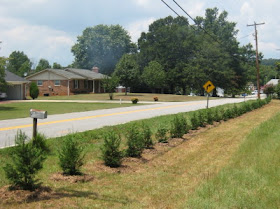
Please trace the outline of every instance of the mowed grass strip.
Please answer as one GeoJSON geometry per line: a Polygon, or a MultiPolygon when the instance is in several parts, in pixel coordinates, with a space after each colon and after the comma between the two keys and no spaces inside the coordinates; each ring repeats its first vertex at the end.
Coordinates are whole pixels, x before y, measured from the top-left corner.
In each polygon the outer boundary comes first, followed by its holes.
{"type": "Polygon", "coordinates": [[[46,103],[40,102],[21,102],[23,103],[18,103],[0,104],[0,120],[11,119],[29,117],[30,112],[29,114],[30,109],[34,109],[45,110],[48,112],[48,115],[57,114],[69,113],[74,112],[79,112],[95,110],[103,109],[107,109],[121,107],[126,107],[131,106],[134,104],[124,103],[120,104],[122,105],[115,103],[60,103],[50,102],[46,103]]]}
{"type": "MultiPolygon", "coordinates": [[[[194,136],[184,135],[188,140],[176,147],[170,148],[168,152],[158,155],[150,161],[144,163],[140,160],[135,159],[135,163],[130,167],[126,167],[126,172],[110,172],[110,169],[100,169],[100,148],[103,142],[102,137],[102,133],[113,130],[111,128],[107,128],[76,134],[76,136],[86,148],[87,153],[86,158],[86,163],[82,171],[87,174],[94,176],[94,181],[82,183],[59,182],[51,180],[51,177],[54,173],[61,172],[58,166],[57,150],[60,146],[61,138],[51,139],[47,142],[51,143],[52,152],[44,164],[44,169],[40,172],[39,176],[44,186],[48,186],[56,193],[55,197],[34,201],[22,203],[5,204],[4,208],[16,208],[20,207],[25,208],[185,208],[189,198],[191,198],[199,186],[208,181],[215,178],[221,170],[229,164],[230,160],[239,147],[250,133],[264,121],[269,120],[275,113],[280,112],[280,101],[273,101],[272,103],[254,111],[232,120],[222,123],[217,126],[204,131],[194,136]]],[[[139,125],[143,122],[156,126],[156,124],[169,123],[172,116],[161,117],[135,122],[139,125]]],[[[8,161],[7,156],[10,148],[0,152],[0,163],[3,164],[8,161]]],[[[115,129],[125,133],[126,128],[132,123],[116,126],[115,129]]],[[[3,171],[0,171],[0,186],[7,184],[3,171]]]]}
{"type": "Polygon", "coordinates": [[[200,186],[189,200],[187,204],[188,208],[258,208],[280,208],[280,182],[279,178],[280,174],[280,131],[279,127],[280,121],[280,112],[275,117],[265,122],[251,132],[242,144],[238,150],[232,157],[230,163],[225,168],[221,170],[217,176],[200,186]]]}

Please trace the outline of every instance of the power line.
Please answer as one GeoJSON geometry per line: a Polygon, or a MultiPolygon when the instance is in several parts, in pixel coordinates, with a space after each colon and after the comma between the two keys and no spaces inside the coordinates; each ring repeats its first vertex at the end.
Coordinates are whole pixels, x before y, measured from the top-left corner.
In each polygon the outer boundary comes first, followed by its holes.
{"type": "MultiPolygon", "coordinates": [[[[222,46],[224,44],[221,42],[215,37],[204,28],[200,25],[196,23],[195,19],[184,10],[175,0],[172,1],[188,16],[200,29],[201,29],[210,37],[216,42],[222,46]]],[[[164,4],[176,14],[180,17],[181,17],[176,11],[163,0],[161,0],[164,4]]],[[[232,56],[232,58],[238,61],[242,60],[238,57],[234,57],[236,56],[229,54],[231,53],[227,52],[230,56],[232,56]]],[[[191,25],[190,25],[194,30],[198,30],[195,28],[191,25]]],[[[189,24],[189,23],[187,20],[186,22],[189,24]]]]}

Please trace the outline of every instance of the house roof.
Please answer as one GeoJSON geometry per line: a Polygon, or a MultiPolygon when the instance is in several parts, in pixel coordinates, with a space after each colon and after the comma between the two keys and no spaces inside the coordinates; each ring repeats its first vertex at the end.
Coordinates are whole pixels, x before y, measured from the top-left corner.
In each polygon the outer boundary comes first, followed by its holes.
{"type": "Polygon", "coordinates": [[[40,71],[38,72],[26,77],[26,78],[30,80],[33,77],[42,73],[43,73],[47,71],[60,76],[65,77],[65,78],[70,80],[73,79],[83,79],[81,80],[85,79],[85,78],[81,76],[67,71],[60,69],[46,69],[42,71],[40,71]]]}
{"type": "Polygon", "coordinates": [[[66,69],[46,69],[42,71],[38,72],[26,77],[26,78],[30,80],[33,77],[39,74],[43,73],[47,71],[60,76],[67,78],[68,80],[75,79],[86,80],[84,79],[92,80],[103,79],[104,77],[104,75],[103,74],[94,72],[90,70],[82,69],[68,68],[66,69]]]}
{"type": "Polygon", "coordinates": [[[88,79],[92,80],[99,79],[103,79],[104,77],[104,75],[103,74],[94,72],[90,70],[84,69],[66,68],[68,69],[65,69],[66,71],[74,73],[82,76],[88,79]]]}
{"type": "Polygon", "coordinates": [[[5,81],[12,84],[20,84],[27,83],[30,82],[25,79],[7,70],[5,70],[5,81]]]}
{"type": "Polygon", "coordinates": [[[67,70],[57,69],[47,69],[48,71],[59,75],[67,78],[68,79],[85,79],[85,78],[77,74],[71,72],[65,71],[67,70]]]}
{"type": "Polygon", "coordinates": [[[267,83],[266,85],[272,85],[270,84],[274,85],[278,85],[279,79],[272,79],[268,82],[267,83]]]}

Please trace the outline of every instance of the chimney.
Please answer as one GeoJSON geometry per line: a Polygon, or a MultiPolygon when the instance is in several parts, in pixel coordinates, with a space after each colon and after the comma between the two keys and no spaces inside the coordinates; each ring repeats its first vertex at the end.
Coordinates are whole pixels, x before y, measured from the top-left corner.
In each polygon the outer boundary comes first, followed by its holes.
{"type": "Polygon", "coordinates": [[[99,68],[94,66],[92,69],[93,72],[98,73],[99,73],[99,68]]]}

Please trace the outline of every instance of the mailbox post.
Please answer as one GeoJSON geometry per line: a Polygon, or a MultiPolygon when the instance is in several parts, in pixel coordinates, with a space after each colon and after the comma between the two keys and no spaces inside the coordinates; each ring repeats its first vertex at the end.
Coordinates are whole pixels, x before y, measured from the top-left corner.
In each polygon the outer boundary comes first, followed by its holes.
{"type": "Polygon", "coordinates": [[[37,119],[43,119],[47,118],[47,111],[32,109],[30,109],[30,117],[33,118],[33,138],[35,138],[37,134],[37,119]]]}

